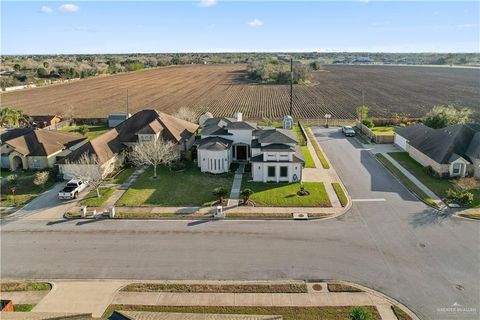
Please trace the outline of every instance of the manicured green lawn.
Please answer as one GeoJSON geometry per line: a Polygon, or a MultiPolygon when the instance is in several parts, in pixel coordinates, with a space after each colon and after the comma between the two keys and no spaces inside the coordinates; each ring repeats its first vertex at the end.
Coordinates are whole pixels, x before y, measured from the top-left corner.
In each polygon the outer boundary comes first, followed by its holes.
{"type": "Polygon", "coordinates": [[[52,187],[55,183],[53,175],[51,173],[48,180],[43,187],[35,185],[33,182],[35,175],[37,171],[32,171],[18,171],[12,174],[17,174],[17,182],[15,186],[15,196],[12,196],[11,185],[7,182],[1,186],[1,197],[0,206],[20,206],[24,205],[36,197],[40,194],[46,191],[52,187]]]}
{"type": "Polygon", "coordinates": [[[377,135],[394,135],[394,127],[392,126],[376,126],[372,128],[369,128],[377,135]]]}
{"type": "Polygon", "coordinates": [[[118,175],[111,179],[105,181],[108,183],[117,184],[122,184],[132,175],[136,168],[134,167],[130,167],[123,169],[118,175]]]}
{"type": "MultiPolygon", "coordinates": [[[[91,140],[92,139],[106,132],[110,129],[107,124],[98,124],[96,125],[86,125],[89,129],[89,131],[86,135],[87,138],[91,140]]],[[[66,132],[75,133],[79,134],[78,130],[81,125],[75,125],[73,126],[66,126],[60,129],[60,131],[66,132]]]]}
{"type": "MultiPolygon", "coordinates": [[[[433,177],[429,175],[424,171],[424,167],[409,156],[407,152],[391,152],[388,154],[398,162],[438,196],[441,198],[445,198],[447,195],[447,190],[450,188],[455,188],[454,183],[448,179],[443,178],[439,178],[433,177]]],[[[474,201],[471,207],[480,207],[480,189],[472,189],[468,191],[474,193],[474,201]]]]}
{"type": "Polygon", "coordinates": [[[330,166],[325,156],[319,146],[314,136],[311,132],[311,131],[307,129],[306,132],[309,139],[312,144],[317,155],[324,169],[328,169],[331,167],[330,166]]]}
{"type": "Polygon", "coordinates": [[[438,205],[426,194],[419,188],[406,176],[399,170],[382,154],[379,153],[375,155],[379,161],[403,183],[408,189],[414,193],[421,199],[428,204],[434,206],[438,205]]]}
{"type": "Polygon", "coordinates": [[[344,207],[345,207],[348,202],[347,196],[346,195],[343,190],[341,186],[338,182],[333,182],[332,185],[333,188],[343,208],[344,207]]]}
{"type": "Polygon", "coordinates": [[[307,146],[303,146],[301,147],[305,162],[305,168],[316,168],[315,163],[309,150],[307,146]]]}
{"type": "Polygon", "coordinates": [[[301,131],[301,129],[299,125],[297,124],[295,124],[292,129],[292,131],[296,133],[299,145],[302,146],[306,146],[306,142],[304,137],[301,131]]]}
{"type": "MultiPolygon", "coordinates": [[[[348,306],[330,307],[332,306],[312,307],[243,307],[245,306],[235,307],[207,306],[192,307],[186,306],[157,306],[135,305],[110,305],[104,313],[103,318],[109,318],[114,310],[163,312],[186,313],[235,314],[272,315],[282,315],[284,320],[350,320],[350,314],[352,307],[348,306]]],[[[377,310],[374,306],[361,306],[371,314],[370,320],[382,320],[377,310]]]]}
{"type": "Polygon", "coordinates": [[[92,190],[88,193],[86,197],[80,201],[80,205],[91,207],[98,207],[103,205],[114,192],[115,190],[111,188],[99,188],[99,191],[101,196],[97,198],[97,192],[96,190],[92,190]]]}
{"type": "Polygon", "coordinates": [[[232,185],[233,177],[232,173],[217,175],[203,173],[196,167],[188,163],[186,169],[179,172],[175,172],[166,167],[157,167],[158,178],[153,179],[153,169],[149,168],[145,173],[141,175],[125,194],[117,201],[117,206],[197,206],[208,205],[218,199],[212,194],[213,189],[220,187],[227,189],[229,194],[232,185]]]}
{"type": "Polygon", "coordinates": [[[250,198],[258,206],[299,207],[314,207],[318,206],[323,207],[330,207],[331,204],[323,183],[311,182],[307,182],[303,183],[304,188],[311,194],[304,196],[300,196],[296,194],[300,189],[302,183],[269,183],[245,181],[245,177],[242,185],[242,189],[249,188],[254,191],[254,192],[250,198]]]}

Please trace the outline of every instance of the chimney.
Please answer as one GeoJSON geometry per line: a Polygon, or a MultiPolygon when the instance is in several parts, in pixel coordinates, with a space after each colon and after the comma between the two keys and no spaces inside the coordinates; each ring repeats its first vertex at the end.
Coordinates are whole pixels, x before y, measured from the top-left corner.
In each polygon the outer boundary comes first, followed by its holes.
{"type": "Polygon", "coordinates": [[[237,122],[243,121],[243,116],[241,112],[237,112],[236,111],[235,116],[237,122]]]}

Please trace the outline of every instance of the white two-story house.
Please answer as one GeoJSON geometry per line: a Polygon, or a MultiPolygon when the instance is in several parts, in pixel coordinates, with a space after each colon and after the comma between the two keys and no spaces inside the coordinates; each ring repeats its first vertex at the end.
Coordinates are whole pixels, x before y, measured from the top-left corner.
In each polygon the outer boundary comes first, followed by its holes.
{"type": "Polygon", "coordinates": [[[217,173],[227,173],[232,162],[251,163],[253,180],[263,182],[292,182],[301,181],[304,162],[303,155],[297,141],[295,133],[288,129],[261,128],[257,127],[256,123],[243,121],[241,113],[236,113],[235,118],[210,118],[201,123],[200,140],[196,141],[198,165],[202,172],[217,173]]]}

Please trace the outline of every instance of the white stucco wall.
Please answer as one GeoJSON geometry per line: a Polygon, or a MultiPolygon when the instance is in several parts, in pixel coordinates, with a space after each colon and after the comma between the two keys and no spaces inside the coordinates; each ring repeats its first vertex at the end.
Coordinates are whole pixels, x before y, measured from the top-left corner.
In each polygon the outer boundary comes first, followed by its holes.
{"type": "Polygon", "coordinates": [[[394,138],[394,143],[400,147],[402,149],[406,151],[407,149],[407,140],[403,137],[395,133],[394,138]]]}
{"type": "Polygon", "coordinates": [[[302,177],[302,164],[298,163],[278,162],[279,163],[272,162],[264,163],[256,162],[252,164],[252,173],[253,181],[260,182],[294,182],[294,176],[296,176],[296,181],[301,181],[302,177]],[[272,166],[276,168],[276,173],[275,177],[268,177],[268,167],[272,167],[272,166]],[[287,177],[280,177],[280,167],[288,167],[288,172],[287,177]]]}
{"type": "Polygon", "coordinates": [[[219,173],[223,173],[228,172],[231,163],[231,159],[230,150],[213,151],[207,150],[198,150],[198,165],[202,172],[219,173]]]}

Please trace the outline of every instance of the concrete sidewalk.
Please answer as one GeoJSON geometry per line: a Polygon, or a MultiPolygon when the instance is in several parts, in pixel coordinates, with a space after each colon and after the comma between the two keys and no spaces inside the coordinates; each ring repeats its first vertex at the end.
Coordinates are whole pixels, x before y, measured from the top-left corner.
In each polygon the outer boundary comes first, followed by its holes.
{"type": "MultiPolygon", "coordinates": [[[[312,307],[317,306],[375,306],[383,320],[397,320],[391,308],[392,303],[382,295],[366,288],[364,292],[329,292],[327,282],[318,282],[323,288],[319,291],[315,291],[312,283],[307,283],[307,293],[182,293],[160,292],[124,292],[119,290],[132,281],[112,280],[106,280],[78,281],[67,280],[55,282],[51,291],[47,293],[18,292],[10,294],[2,292],[2,298],[11,298],[18,303],[37,303],[32,312],[91,313],[93,317],[101,317],[110,304],[164,306],[257,306],[261,307],[282,306],[312,307]]],[[[288,283],[290,281],[276,282],[263,281],[257,282],[249,281],[152,281],[152,283],[194,283],[217,284],[248,284],[259,283],[263,284],[288,283]]]]}
{"type": "Polygon", "coordinates": [[[231,190],[230,196],[227,205],[227,207],[239,206],[239,201],[241,189],[241,186],[244,172],[245,166],[244,164],[240,164],[235,173],[232,185],[231,190]]]}

